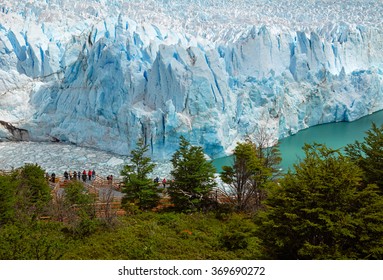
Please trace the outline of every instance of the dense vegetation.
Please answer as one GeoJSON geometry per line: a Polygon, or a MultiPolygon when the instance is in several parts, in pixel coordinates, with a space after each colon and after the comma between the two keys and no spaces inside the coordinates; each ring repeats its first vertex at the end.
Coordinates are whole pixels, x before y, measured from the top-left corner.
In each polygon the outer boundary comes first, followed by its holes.
{"type": "Polygon", "coordinates": [[[175,152],[171,160],[174,169],[170,172],[174,179],[175,180],[170,183],[169,194],[176,210],[181,211],[194,211],[208,208],[208,205],[211,205],[212,201],[209,195],[216,184],[214,180],[214,174],[216,171],[211,162],[207,161],[201,147],[193,146],[183,137],[181,135],[179,149],[175,152]]]}
{"type": "Polygon", "coordinates": [[[383,195],[382,191],[383,127],[373,126],[363,141],[347,146],[344,153],[319,144],[304,145],[305,157],[285,175],[275,177],[276,165],[280,160],[277,147],[263,152],[260,146],[250,141],[238,144],[234,151],[234,166],[224,167],[221,176],[224,186],[224,191],[216,191],[213,179],[214,169],[204,157],[202,149],[191,145],[187,140],[181,137],[179,149],[172,157],[173,169],[171,173],[174,179],[167,188],[169,197],[166,207],[154,207],[164,202],[162,196],[166,193],[147,177],[154,167],[146,155],[147,147],[140,139],[136,149],[132,151],[132,164],[122,170],[124,181],[122,206],[127,214],[121,218],[107,212],[99,216],[95,207],[95,196],[85,191],[83,183],[73,181],[65,189],[65,193],[53,196],[43,171],[38,165],[28,164],[9,173],[0,175],[0,259],[383,259],[383,195]]]}
{"type": "Polygon", "coordinates": [[[268,257],[276,259],[380,259],[383,255],[383,197],[379,195],[377,185],[363,185],[361,169],[347,157],[322,145],[306,145],[304,149],[306,157],[302,162],[295,166],[295,173],[289,172],[270,193],[267,202],[267,210],[257,217],[259,229],[259,236],[263,241],[264,248],[268,257]]]}
{"type": "Polygon", "coordinates": [[[136,150],[132,151],[131,165],[126,165],[121,172],[121,175],[124,176],[124,186],[122,191],[125,195],[122,200],[124,207],[128,204],[132,203],[137,205],[140,210],[148,210],[154,208],[158,203],[160,198],[156,183],[149,178],[149,174],[153,171],[155,164],[151,163],[151,158],[144,156],[148,149],[148,148],[144,143],[143,139],[139,139],[136,150]]]}
{"type": "MultiPolygon", "coordinates": [[[[250,141],[247,141],[243,143],[238,143],[234,151],[234,162],[233,166],[222,166],[223,171],[221,175],[222,181],[227,184],[227,185],[223,192],[229,205],[231,205],[236,212],[253,212],[262,208],[261,202],[266,198],[268,187],[273,184],[272,178],[276,165],[280,163],[280,158],[273,156],[275,159],[273,163],[266,155],[266,149],[261,149],[255,144],[250,141]]],[[[268,155],[273,155],[276,151],[274,147],[274,152],[268,155]]]]}

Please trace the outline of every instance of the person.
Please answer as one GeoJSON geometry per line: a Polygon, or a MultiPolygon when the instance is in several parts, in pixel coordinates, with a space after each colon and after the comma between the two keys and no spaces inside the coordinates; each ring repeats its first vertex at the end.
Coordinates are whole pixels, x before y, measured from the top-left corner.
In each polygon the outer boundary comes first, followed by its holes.
{"type": "Polygon", "coordinates": [[[82,178],[83,182],[85,182],[87,177],[85,169],[84,169],[82,173],[82,178]]]}
{"type": "Polygon", "coordinates": [[[78,179],[79,181],[81,177],[81,171],[78,171],[77,175],[78,179]]]}
{"type": "Polygon", "coordinates": [[[154,183],[157,183],[158,185],[159,181],[159,177],[158,176],[154,179],[154,183]]]}
{"type": "Polygon", "coordinates": [[[96,174],[96,173],[94,169],[92,171],[92,178],[94,181],[96,174]]]}
{"type": "Polygon", "coordinates": [[[77,180],[77,173],[75,170],[73,173],[73,179],[76,180],[77,180]]]}
{"type": "Polygon", "coordinates": [[[68,180],[69,175],[67,171],[66,172],[65,170],[64,175],[65,180],[68,180]]]}
{"type": "Polygon", "coordinates": [[[163,186],[165,189],[166,185],[166,181],[167,182],[165,177],[162,181],[163,186]]]}
{"type": "Polygon", "coordinates": [[[69,171],[69,179],[72,180],[72,171],[69,171]]]}
{"type": "Polygon", "coordinates": [[[90,169],[88,172],[88,178],[90,182],[92,178],[92,172],[90,169]]]}
{"type": "Polygon", "coordinates": [[[56,176],[54,172],[51,174],[51,180],[54,184],[55,182],[55,176],[56,176]]]}

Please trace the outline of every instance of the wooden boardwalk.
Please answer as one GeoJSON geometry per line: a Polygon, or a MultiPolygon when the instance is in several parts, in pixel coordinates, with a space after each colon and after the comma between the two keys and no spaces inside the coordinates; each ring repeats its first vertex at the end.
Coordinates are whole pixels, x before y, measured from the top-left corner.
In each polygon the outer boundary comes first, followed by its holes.
{"type": "MultiPolygon", "coordinates": [[[[122,216],[126,214],[125,210],[122,209],[121,204],[121,200],[123,196],[121,192],[121,181],[117,180],[110,181],[103,178],[99,176],[97,176],[91,180],[87,180],[85,181],[76,179],[68,180],[60,176],[55,178],[55,182],[49,182],[51,189],[51,193],[53,198],[61,197],[69,183],[74,182],[81,182],[88,193],[94,196],[95,200],[92,204],[95,208],[97,218],[98,217],[106,217],[112,215],[122,216]]],[[[76,208],[78,205],[73,205],[72,207],[76,208]]]]}
{"type": "MultiPolygon", "coordinates": [[[[87,193],[91,195],[95,198],[93,205],[97,216],[103,218],[113,215],[121,216],[126,215],[126,211],[121,206],[121,201],[123,196],[122,189],[122,180],[115,179],[112,181],[97,175],[91,179],[93,180],[89,180],[87,175],[87,180],[83,181],[82,178],[69,180],[64,178],[63,176],[56,176],[54,183],[49,179],[49,185],[51,189],[51,194],[54,200],[62,199],[66,188],[70,182],[81,182],[83,185],[87,193]]],[[[167,184],[164,188],[162,182],[158,182],[158,190],[161,191],[161,198],[158,206],[152,209],[155,212],[157,212],[173,206],[170,198],[167,192],[167,188],[171,185],[167,184]]],[[[230,198],[221,191],[223,190],[215,189],[210,194],[211,198],[220,204],[226,204],[231,202],[232,198],[230,198]]],[[[0,170],[0,175],[8,175],[12,173],[11,171],[6,171],[0,170]]],[[[78,205],[73,205],[75,209],[78,205]]]]}

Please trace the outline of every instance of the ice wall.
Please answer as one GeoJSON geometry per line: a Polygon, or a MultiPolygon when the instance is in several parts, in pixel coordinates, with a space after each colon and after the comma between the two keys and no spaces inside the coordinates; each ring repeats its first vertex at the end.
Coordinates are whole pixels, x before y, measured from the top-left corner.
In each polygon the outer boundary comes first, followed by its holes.
{"type": "Polygon", "coordinates": [[[202,145],[209,156],[217,157],[230,152],[235,143],[247,137],[257,138],[263,132],[273,140],[293,134],[302,129],[325,122],[351,121],[383,108],[382,78],[383,74],[383,32],[373,27],[345,23],[329,24],[318,29],[300,30],[263,25],[252,26],[219,40],[211,40],[148,23],[138,23],[123,15],[110,16],[106,19],[95,14],[93,19],[59,25],[53,20],[37,20],[36,11],[29,16],[17,16],[3,8],[0,19],[0,119],[28,132],[29,138],[36,141],[63,141],[128,155],[139,137],[144,137],[154,156],[158,158],[169,157],[177,147],[179,136],[184,134],[193,144],[202,145]]]}

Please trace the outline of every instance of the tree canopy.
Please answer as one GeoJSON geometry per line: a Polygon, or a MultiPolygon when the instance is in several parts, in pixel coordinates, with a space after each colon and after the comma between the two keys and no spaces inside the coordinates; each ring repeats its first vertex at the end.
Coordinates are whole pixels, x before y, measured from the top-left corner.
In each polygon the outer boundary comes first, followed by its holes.
{"type": "Polygon", "coordinates": [[[260,208],[261,204],[261,200],[265,198],[266,194],[265,189],[266,185],[271,182],[271,178],[273,173],[273,168],[267,165],[271,163],[263,155],[258,147],[252,141],[247,141],[243,143],[238,143],[234,150],[234,162],[233,166],[223,166],[221,176],[222,181],[227,184],[223,192],[230,204],[233,205],[236,211],[253,211],[260,208]]]}
{"type": "Polygon", "coordinates": [[[269,258],[278,259],[381,259],[383,255],[383,201],[375,185],[363,186],[362,181],[362,170],[347,157],[343,155],[337,150],[332,150],[323,145],[309,145],[304,146],[305,158],[298,164],[294,166],[294,172],[290,172],[280,181],[280,185],[274,189],[266,201],[268,206],[267,210],[259,215],[259,236],[263,241],[265,253],[269,258]]]}
{"type": "Polygon", "coordinates": [[[47,209],[48,204],[51,198],[49,185],[44,176],[44,170],[39,166],[35,164],[27,164],[22,167],[15,170],[9,175],[0,176],[0,226],[2,223],[18,221],[22,223],[37,219],[40,216],[44,214],[47,209]]]}
{"type": "Polygon", "coordinates": [[[14,221],[15,217],[15,213],[16,209],[15,210],[16,196],[16,182],[9,176],[4,176],[0,175],[0,227],[5,224],[14,221]]]}
{"type": "Polygon", "coordinates": [[[148,150],[148,146],[144,144],[143,138],[137,142],[137,147],[131,152],[132,160],[130,165],[125,165],[120,175],[124,176],[124,186],[122,190],[125,195],[124,196],[122,202],[123,205],[127,205],[127,203],[134,203],[142,210],[146,210],[151,209],[157,205],[160,198],[159,195],[158,184],[147,176],[152,173],[155,166],[156,165],[152,163],[150,158],[145,156],[145,154],[148,150]]]}
{"type": "Polygon", "coordinates": [[[183,210],[200,210],[205,207],[210,203],[209,194],[216,185],[214,172],[215,174],[216,171],[213,165],[206,159],[201,147],[197,146],[193,146],[181,135],[180,140],[179,149],[174,153],[171,160],[173,167],[171,174],[174,180],[169,187],[169,193],[172,201],[176,209],[183,210]]]}
{"type": "Polygon", "coordinates": [[[367,131],[363,141],[361,142],[357,141],[353,144],[349,144],[345,149],[346,153],[364,172],[364,179],[366,183],[371,183],[375,184],[379,186],[381,192],[383,193],[383,125],[380,127],[373,123],[371,129],[367,131]]]}

